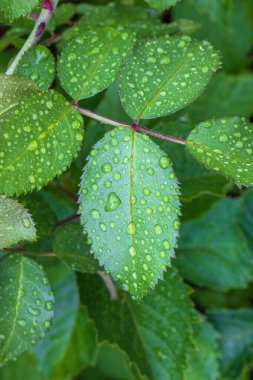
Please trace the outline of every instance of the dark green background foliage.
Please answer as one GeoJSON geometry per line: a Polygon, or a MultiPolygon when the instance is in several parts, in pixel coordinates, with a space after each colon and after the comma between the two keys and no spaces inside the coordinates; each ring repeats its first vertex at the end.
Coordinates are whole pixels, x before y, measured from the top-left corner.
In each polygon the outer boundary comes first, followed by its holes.
{"type": "Polygon", "coordinates": [[[253,0],[68,0],[59,1],[42,37],[28,50],[14,67],[13,60],[28,38],[44,4],[53,2],[48,0],[0,0],[0,380],[24,379],[31,380],[251,380],[253,375],[253,191],[253,54],[253,0]],[[96,115],[120,122],[115,124],[96,115]],[[178,144],[165,137],[173,136],[178,144]]]}

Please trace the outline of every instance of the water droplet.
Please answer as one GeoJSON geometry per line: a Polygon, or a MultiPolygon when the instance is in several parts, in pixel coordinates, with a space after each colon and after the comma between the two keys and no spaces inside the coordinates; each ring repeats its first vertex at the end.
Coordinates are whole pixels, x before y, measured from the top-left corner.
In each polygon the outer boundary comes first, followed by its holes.
{"type": "Polygon", "coordinates": [[[77,59],[77,55],[74,53],[69,53],[69,54],[67,58],[68,61],[71,62],[76,60],[77,59]]]}
{"type": "Polygon", "coordinates": [[[105,206],[105,211],[109,212],[112,211],[116,210],[120,205],[121,204],[121,200],[115,192],[111,192],[108,196],[107,202],[105,206]]]}
{"type": "Polygon", "coordinates": [[[32,151],[33,151],[37,150],[38,146],[38,142],[35,140],[33,141],[28,145],[27,150],[32,151]]]}
{"type": "Polygon", "coordinates": [[[31,222],[29,218],[27,217],[26,217],[22,220],[22,224],[23,224],[25,228],[29,228],[31,226],[31,222]]]}
{"type": "Polygon", "coordinates": [[[27,326],[26,325],[26,321],[23,319],[19,320],[18,319],[18,324],[23,327],[27,326]]]}
{"type": "Polygon", "coordinates": [[[53,107],[53,102],[52,101],[48,101],[47,100],[46,105],[48,109],[52,109],[53,107]]]}
{"type": "Polygon", "coordinates": [[[157,224],[156,226],[155,224],[155,233],[159,235],[160,233],[161,235],[163,231],[161,226],[157,224]]]}
{"type": "Polygon", "coordinates": [[[100,215],[99,211],[95,209],[94,209],[92,210],[91,211],[91,215],[94,220],[95,220],[99,219],[100,215]]]}
{"type": "Polygon", "coordinates": [[[143,189],[143,194],[147,196],[151,194],[151,193],[150,189],[146,188],[143,189]]]}
{"type": "Polygon", "coordinates": [[[171,61],[169,57],[163,57],[160,61],[161,64],[169,64],[171,61]]]}
{"type": "Polygon", "coordinates": [[[46,310],[48,311],[52,311],[54,308],[54,303],[51,301],[47,301],[45,305],[46,310]]]}
{"type": "Polygon", "coordinates": [[[110,173],[112,170],[112,165],[110,163],[106,163],[106,164],[102,166],[102,171],[105,173],[110,173]]]}
{"type": "Polygon", "coordinates": [[[136,227],[134,223],[132,222],[131,221],[128,225],[127,230],[128,234],[132,235],[135,234],[136,230],[136,227]]]}
{"type": "Polygon", "coordinates": [[[134,246],[131,246],[129,250],[129,252],[132,257],[136,256],[136,248],[135,250],[134,246]]]}
{"type": "Polygon", "coordinates": [[[243,148],[243,142],[242,141],[238,141],[235,145],[236,145],[236,147],[240,149],[241,148],[243,148]]]}
{"type": "Polygon", "coordinates": [[[221,136],[220,134],[219,141],[222,142],[226,142],[228,140],[228,136],[226,134],[222,134],[221,136]]]}
{"type": "Polygon", "coordinates": [[[78,132],[75,136],[75,139],[79,142],[81,142],[83,139],[83,135],[79,133],[78,132]]]}
{"type": "Polygon", "coordinates": [[[28,306],[28,309],[29,313],[35,316],[41,315],[39,314],[41,313],[40,310],[31,306],[28,306]]]}
{"type": "Polygon", "coordinates": [[[171,248],[171,245],[169,241],[168,240],[164,240],[163,243],[164,248],[168,250],[171,248]]]}
{"type": "Polygon", "coordinates": [[[104,223],[100,223],[99,226],[102,231],[105,232],[107,229],[106,225],[104,223]]]}
{"type": "Polygon", "coordinates": [[[30,175],[29,178],[30,183],[33,184],[37,181],[36,180],[34,176],[32,175],[30,175]]]}
{"type": "Polygon", "coordinates": [[[159,160],[159,166],[163,169],[169,168],[168,167],[170,164],[170,160],[167,156],[163,155],[165,156],[161,156],[159,160]]]}
{"type": "Polygon", "coordinates": [[[180,224],[179,220],[174,220],[173,224],[173,228],[176,230],[179,230],[180,224]]]}

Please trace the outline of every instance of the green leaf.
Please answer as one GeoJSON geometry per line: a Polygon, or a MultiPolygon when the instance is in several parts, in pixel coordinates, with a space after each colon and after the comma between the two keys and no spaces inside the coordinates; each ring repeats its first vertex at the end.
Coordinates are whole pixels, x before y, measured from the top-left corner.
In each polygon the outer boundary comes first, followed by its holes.
{"type": "Polygon", "coordinates": [[[12,361],[7,363],[2,367],[0,369],[0,376],[1,380],[11,380],[20,378],[28,380],[45,380],[43,373],[39,369],[36,362],[35,358],[27,351],[20,356],[16,361],[12,361]]]}
{"type": "Polygon", "coordinates": [[[245,0],[241,3],[236,0],[227,0],[223,1],[217,0],[184,0],[179,2],[177,6],[173,10],[172,20],[175,21],[179,18],[188,18],[200,24],[201,28],[195,33],[195,37],[201,40],[208,39],[213,45],[217,49],[221,52],[226,71],[233,73],[238,72],[246,68],[248,57],[248,53],[251,49],[252,45],[252,37],[253,29],[251,8],[252,4],[252,0],[245,0]]]}
{"type": "Polygon", "coordinates": [[[108,87],[115,79],[117,73],[123,60],[135,43],[135,35],[129,30],[124,30],[120,31],[110,27],[103,27],[90,30],[71,41],[63,51],[60,57],[58,67],[58,72],[61,83],[63,87],[73,98],[77,100],[89,97],[94,95],[108,87]]]}
{"type": "Polygon", "coordinates": [[[74,26],[66,30],[57,45],[61,47],[65,46],[66,42],[73,38],[81,35],[89,29],[93,29],[99,26],[111,26],[120,30],[124,27],[131,28],[140,38],[145,37],[151,37],[171,34],[177,32],[188,33],[196,30],[196,24],[188,20],[179,20],[173,23],[163,23],[160,18],[158,12],[152,12],[148,9],[140,6],[130,6],[117,2],[111,2],[106,5],[94,5],[83,3],[78,6],[78,10],[82,9],[80,13],[84,14],[74,26]]]}
{"type": "Polygon", "coordinates": [[[253,94],[251,90],[253,87],[253,75],[250,73],[245,73],[238,75],[230,75],[222,72],[214,76],[203,95],[198,100],[182,111],[185,114],[187,114],[192,122],[197,123],[210,119],[214,117],[216,118],[228,116],[236,116],[238,115],[247,117],[251,117],[253,106],[253,94]]]}
{"type": "Polygon", "coordinates": [[[54,236],[53,243],[53,250],[62,261],[71,269],[76,271],[87,272],[96,272],[100,267],[98,263],[95,259],[91,257],[90,248],[87,242],[87,238],[83,234],[83,229],[79,222],[71,222],[59,227],[56,231],[54,236]]]}
{"type": "Polygon", "coordinates": [[[117,345],[126,352],[133,368],[138,366],[142,374],[151,380],[168,380],[181,379],[186,363],[186,354],[191,344],[191,326],[195,319],[191,302],[188,296],[189,290],[177,274],[170,269],[165,276],[165,281],[159,283],[155,291],[147,298],[140,303],[132,301],[127,296],[120,294],[118,300],[111,301],[106,288],[96,276],[84,274],[80,279],[81,295],[81,301],[87,307],[89,316],[94,320],[98,333],[98,343],[106,341],[113,345],[117,345]]]}
{"type": "Polygon", "coordinates": [[[47,30],[52,33],[54,32],[57,27],[63,25],[63,24],[67,24],[74,15],[76,12],[76,8],[74,4],[70,3],[64,3],[66,4],[61,4],[56,8],[50,21],[47,27],[47,30]]]}
{"type": "Polygon", "coordinates": [[[44,90],[48,89],[51,85],[54,79],[55,71],[55,62],[54,58],[52,54],[48,48],[42,45],[37,46],[33,47],[26,52],[20,61],[15,71],[16,75],[22,77],[29,78],[35,81],[40,89],[44,90]]]}
{"type": "Polygon", "coordinates": [[[107,133],[94,147],[90,154],[89,161],[85,168],[81,185],[80,201],[81,218],[88,232],[90,242],[92,242],[92,250],[99,261],[112,276],[116,280],[120,281],[124,289],[129,291],[136,299],[141,298],[162,276],[164,270],[170,263],[170,259],[173,254],[179,227],[178,217],[179,213],[178,186],[170,160],[159,147],[150,140],[147,135],[136,133],[133,129],[120,127],[107,133]]]}
{"type": "Polygon", "coordinates": [[[243,219],[242,212],[250,207],[250,202],[244,203],[244,198],[226,198],[215,203],[209,211],[199,218],[190,222],[186,223],[182,226],[177,257],[174,263],[180,270],[183,276],[189,281],[198,285],[207,287],[215,290],[226,291],[230,289],[247,287],[245,286],[253,280],[253,251],[248,239],[243,230],[242,226],[247,225],[247,220],[243,219]]]}
{"type": "Polygon", "coordinates": [[[208,317],[220,334],[221,336],[220,342],[221,354],[221,358],[222,380],[237,380],[242,370],[244,364],[252,358],[253,330],[253,309],[241,309],[239,310],[225,309],[223,310],[213,310],[208,313],[208,317]]]}
{"type": "Polygon", "coordinates": [[[42,195],[39,193],[34,193],[27,195],[20,198],[23,204],[31,211],[33,220],[34,220],[36,227],[37,235],[37,239],[45,239],[49,237],[57,224],[57,219],[55,214],[51,208],[47,204],[43,199],[42,195]]]}
{"type": "Polygon", "coordinates": [[[95,359],[94,355],[97,349],[96,332],[93,322],[89,318],[86,307],[81,306],[79,309],[75,325],[69,346],[66,351],[64,356],[58,364],[53,374],[53,379],[72,379],[77,376],[80,371],[87,367],[95,364],[95,359]]]}
{"type": "Polygon", "coordinates": [[[97,352],[97,358],[95,367],[91,367],[87,369],[82,374],[80,380],[88,379],[91,380],[119,379],[130,380],[142,380],[143,378],[140,374],[138,369],[132,367],[128,357],[124,351],[123,351],[116,345],[109,344],[108,342],[104,342],[99,345],[97,352]]]}
{"type": "Polygon", "coordinates": [[[0,306],[1,310],[0,321],[0,366],[9,360],[15,358],[30,347],[44,336],[46,331],[51,325],[51,320],[53,316],[54,300],[48,280],[43,269],[36,262],[17,253],[1,257],[0,262],[0,306]]]}
{"type": "Polygon", "coordinates": [[[4,17],[4,21],[6,19],[10,21],[12,21],[17,18],[27,15],[30,12],[39,4],[39,0],[1,0],[0,8],[0,12],[2,12],[4,17]]]}
{"type": "Polygon", "coordinates": [[[190,103],[198,97],[209,80],[212,74],[219,66],[220,62],[218,53],[213,48],[207,41],[201,42],[193,40],[188,36],[178,37],[170,37],[166,36],[153,40],[140,43],[136,48],[133,54],[126,61],[119,77],[119,90],[122,103],[126,111],[134,120],[155,118],[159,116],[164,116],[176,111],[190,103]]]}
{"type": "Polygon", "coordinates": [[[163,11],[168,8],[175,5],[179,0],[145,0],[149,5],[151,7],[159,11],[163,11]]]}
{"type": "Polygon", "coordinates": [[[1,214],[0,223],[0,249],[5,248],[9,246],[17,243],[24,240],[32,241],[36,239],[36,230],[32,219],[28,211],[20,204],[16,200],[7,198],[0,196],[0,216],[1,214]]]}
{"type": "Polygon", "coordinates": [[[199,124],[189,135],[186,143],[186,147],[193,156],[208,169],[212,169],[232,179],[237,183],[245,185],[249,185],[253,184],[253,130],[251,124],[247,123],[244,118],[235,117],[229,118],[216,119],[199,124]]]}
{"type": "Polygon", "coordinates": [[[83,138],[82,119],[77,110],[73,107],[58,93],[52,91],[48,91],[32,95],[2,117],[2,123],[0,131],[0,193],[4,193],[8,195],[25,193],[36,188],[39,189],[56,176],[62,173],[70,164],[75,156],[76,157],[83,138]],[[15,129],[11,128],[15,125],[15,129]]]}
{"type": "Polygon", "coordinates": [[[7,112],[11,109],[15,107],[24,99],[28,96],[38,91],[38,88],[35,83],[31,80],[15,77],[17,76],[11,76],[0,74],[0,86],[1,90],[0,95],[0,116],[7,112]]]}
{"type": "MultiPolygon", "coordinates": [[[[182,191],[181,198],[184,201],[189,202],[203,195],[210,195],[218,197],[225,195],[225,186],[227,182],[224,178],[206,169],[197,162],[186,149],[184,149],[178,144],[164,140],[159,139],[159,145],[170,157],[173,163],[176,175],[180,182],[182,191]]],[[[171,122],[164,121],[154,125],[154,129],[160,132],[184,139],[188,136],[192,129],[192,123],[179,120],[171,122]]]]}
{"type": "Polygon", "coordinates": [[[210,323],[206,321],[202,321],[202,322],[194,326],[193,345],[188,352],[187,358],[188,366],[184,373],[184,380],[195,380],[199,379],[212,380],[216,380],[220,379],[219,374],[219,365],[218,358],[219,354],[217,341],[218,337],[218,334],[210,323]]]}
{"type": "Polygon", "coordinates": [[[46,378],[52,376],[52,379],[56,379],[52,375],[59,363],[65,355],[71,341],[78,312],[79,298],[75,275],[71,272],[60,262],[51,258],[41,260],[45,266],[48,276],[51,281],[53,290],[55,297],[55,314],[54,323],[50,330],[47,334],[44,339],[40,341],[37,345],[31,349],[37,360],[38,366],[44,373],[46,378]]]}

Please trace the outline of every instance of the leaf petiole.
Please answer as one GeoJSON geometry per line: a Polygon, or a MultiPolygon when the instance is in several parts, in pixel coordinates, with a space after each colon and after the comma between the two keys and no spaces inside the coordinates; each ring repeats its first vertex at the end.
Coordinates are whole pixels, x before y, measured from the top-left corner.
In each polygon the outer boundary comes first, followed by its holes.
{"type": "Polygon", "coordinates": [[[142,126],[135,123],[132,124],[118,121],[114,120],[98,114],[87,109],[83,108],[80,107],[77,103],[73,102],[73,106],[83,115],[91,118],[95,120],[99,121],[104,124],[110,125],[116,127],[121,127],[121,126],[125,127],[132,128],[136,131],[137,131],[154,136],[161,139],[173,142],[178,144],[185,145],[185,140],[164,134],[142,126]]]}

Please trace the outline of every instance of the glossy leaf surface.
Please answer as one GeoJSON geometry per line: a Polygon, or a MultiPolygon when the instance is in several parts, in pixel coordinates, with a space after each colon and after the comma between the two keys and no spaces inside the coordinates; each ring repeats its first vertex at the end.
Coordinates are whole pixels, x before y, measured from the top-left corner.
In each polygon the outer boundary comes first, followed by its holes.
{"type": "Polygon", "coordinates": [[[126,30],[120,31],[110,27],[102,27],[94,30],[90,30],[70,41],[70,42],[61,54],[58,66],[58,72],[61,83],[64,89],[69,93],[71,97],[77,100],[89,97],[94,95],[108,87],[115,79],[117,73],[123,60],[127,55],[129,50],[134,46],[135,38],[133,32],[126,30]]]}
{"type": "Polygon", "coordinates": [[[244,118],[235,117],[233,118],[228,118],[216,119],[199,124],[196,128],[192,130],[188,137],[186,145],[189,152],[201,163],[208,169],[212,169],[224,175],[233,179],[236,183],[244,185],[249,185],[253,184],[253,129],[251,124],[246,122],[244,118]]]}
{"type": "Polygon", "coordinates": [[[178,274],[170,269],[165,275],[164,281],[160,282],[154,292],[140,303],[135,302],[120,293],[118,300],[111,301],[108,291],[105,286],[96,276],[84,275],[81,280],[81,301],[87,307],[89,317],[93,319],[98,333],[98,342],[109,341],[109,343],[118,345],[128,356],[133,368],[137,365],[142,375],[152,380],[171,380],[182,378],[183,371],[186,366],[186,354],[191,344],[191,333],[192,325],[196,320],[189,297],[189,289],[182,281],[178,274]]]}
{"type": "Polygon", "coordinates": [[[53,91],[49,91],[32,95],[20,103],[15,109],[11,110],[3,116],[0,131],[0,192],[9,195],[25,193],[36,188],[39,189],[56,176],[60,174],[66,169],[77,154],[83,139],[82,118],[74,107],[73,107],[59,94],[53,91]]]}
{"type": "Polygon", "coordinates": [[[1,87],[0,96],[0,116],[17,106],[20,102],[22,100],[33,93],[37,93],[38,89],[34,81],[26,79],[8,75],[0,74],[0,89],[1,87]]]}
{"type": "Polygon", "coordinates": [[[135,298],[141,298],[162,276],[164,270],[170,263],[170,259],[173,254],[179,227],[179,211],[178,186],[169,157],[145,135],[137,133],[132,129],[120,127],[107,133],[104,138],[96,144],[90,154],[89,161],[85,167],[81,187],[80,200],[82,221],[87,231],[95,256],[115,280],[119,280],[125,289],[129,291],[135,298]]]}
{"type": "Polygon", "coordinates": [[[7,198],[0,196],[0,216],[1,214],[0,223],[0,249],[9,247],[9,246],[25,240],[32,241],[36,239],[36,231],[34,223],[32,218],[28,211],[20,204],[16,200],[7,198]]]}
{"type": "Polygon", "coordinates": [[[1,309],[0,322],[0,366],[9,360],[14,359],[42,338],[44,337],[45,333],[50,326],[54,311],[54,300],[48,280],[44,271],[35,261],[20,254],[15,253],[10,255],[6,255],[0,258],[0,303],[1,309]]]}
{"type": "Polygon", "coordinates": [[[20,61],[15,72],[18,76],[22,77],[29,78],[35,81],[40,89],[44,90],[48,89],[51,85],[53,81],[55,73],[55,62],[54,58],[52,54],[48,48],[42,45],[37,46],[33,47],[26,52],[20,61]]]}
{"type": "Polygon", "coordinates": [[[201,42],[192,39],[188,36],[167,38],[167,36],[153,40],[140,43],[125,63],[123,68],[120,73],[119,82],[119,91],[122,103],[127,113],[131,116],[133,120],[148,119],[166,115],[176,111],[190,103],[198,97],[209,80],[212,74],[219,66],[220,62],[218,53],[213,48],[207,41],[201,42]]]}

